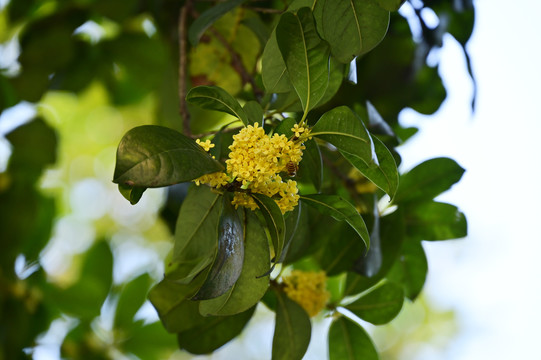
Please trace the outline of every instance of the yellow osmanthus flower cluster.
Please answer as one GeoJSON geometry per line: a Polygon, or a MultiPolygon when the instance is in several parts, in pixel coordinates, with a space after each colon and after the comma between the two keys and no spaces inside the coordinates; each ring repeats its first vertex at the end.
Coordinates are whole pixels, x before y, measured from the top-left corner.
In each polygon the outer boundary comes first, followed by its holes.
{"type": "Polygon", "coordinates": [[[325,306],[328,300],[330,295],[326,288],[326,282],[327,278],[324,271],[316,272],[308,272],[297,270],[293,270],[290,275],[283,278],[284,290],[288,297],[296,302],[303,307],[310,317],[316,316],[325,306]]]}
{"type": "MultiPolygon", "coordinates": [[[[299,197],[296,181],[289,179],[285,182],[279,174],[288,171],[288,165],[297,167],[302,158],[302,152],[305,148],[302,142],[310,137],[308,129],[296,124],[291,130],[296,134],[291,140],[282,134],[267,135],[262,127],[255,123],[244,128],[237,134],[233,136],[233,142],[230,148],[229,158],[226,162],[226,172],[218,172],[202,176],[195,180],[197,185],[202,183],[218,189],[225,186],[229,183],[236,181],[240,188],[249,192],[263,194],[274,199],[283,213],[290,211],[297,205],[299,197]]],[[[237,191],[232,202],[236,207],[241,206],[247,207],[253,210],[259,207],[248,193],[237,191]]],[[[208,140],[204,142],[196,142],[207,151],[215,145],[208,140]]]]}

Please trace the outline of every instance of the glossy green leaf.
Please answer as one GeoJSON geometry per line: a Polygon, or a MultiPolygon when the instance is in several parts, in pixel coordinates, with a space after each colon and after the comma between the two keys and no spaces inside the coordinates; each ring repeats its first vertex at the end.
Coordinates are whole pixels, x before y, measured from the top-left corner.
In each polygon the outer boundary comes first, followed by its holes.
{"type": "Polygon", "coordinates": [[[329,60],[329,83],[325,92],[323,96],[319,101],[318,105],[322,105],[330,101],[336,95],[340,88],[344,79],[345,71],[345,65],[341,63],[333,57],[331,56],[329,60]]]}
{"type": "Polygon", "coordinates": [[[285,225],[285,221],[280,209],[274,200],[264,195],[255,193],[251,195],[258,206],[265,220],[270,236],[274,249],[274,259],[280,259],[284,247],[285,225]]]}
{"type": "Polygon", "coordinates": [[[424,285],[428,269],[428,266],[425,252],[420,241],[409,240],[403,242],[402,249],[399,257],[389,272],[387,276],[388,279],[403,286],[406,296],[413,301],[420,293],[424,285]]]}
{"type": "Polygon", "coordinates": [[[200,38],[209,27],[225,14],[241,4],[247,0],[226,0],[228,1],[221,2],[202,13],[193,23],[190,27],[188,33],[188,38],[191,44],[195,47],[199,42],[200,38]]]}
{"type": "Polygon", "coordinates": [[[229,291],[222,295],[214,299],[201,301],[199,308],[199,312],[205,316],[210,315],[233,315],[245,311],[258,303],[267,290],[269,283],[269,275],[261,276],[267,272],[270,267],[270,258],[269,247],[267,237],[264,229],[253,212],[248,210],[245,215],[244,228],[245,239],[244,240],[244,261],[242,271],[237,281],[229,291]]]}
{"type": "Polygon", "coordinates": [[[329,346],[329,360],[378,360],[379,356],[374,344],[365,330],[358,324],[347,318],[340,316],[331,323],[328,336],[329,346]]]}
{"type": "Polygon", "coordinates": [[[402,287],[391,282],[387,282],[377,287],[350,304],[344,307],[349,310],[362,319],[376,325],[384,324],[389,322],[397,316],[402,307],[404,299],[404,291],[402,287]]]}
{"type": "Polygon", "coordinates": [[[322,14],[322,22],[321,26],[323,34],[323,38],[330,44],[333,56],[346,65],[357,56],[366,53],[375,47],[385,37],[389,23],[389,12],[381,8],[376,2],[376,0],[359,0],[337,1],[328,0],[324,2],[322,14]]]}
{"type": "Polygon", "coordinates": [[[284,245],[282,253],[280,257],[276,262],[279,263],[283,263],[288,253],[289,248],[295,237],[298,228],[302,210],[302,205],[300,202],[292,211],[288,212],[284,219],[285,223],[285,228],[284,245]]]}
{"type": "Polygon", "coordinates": [[[276,318],[272,349],[272,360],[298,360],[302,359],[308,347],[311,336],[311,325],[309,316],[303,308],[294,301],[290,299],[281,291],[276,291],[277,306],[276,311],[276,318]]]}
{"type": "Polygon", "coordinates": [[[223,206],[218,228],[218,249],[208,276],[205,282],[197,293],[192,299],[196,300],[211,299],[218,297],[228,291],[237,281],[241,273],[244,260],[244,229],[237,212],[233,207],[228,196],[223,196],[223,206]]]}
{"type": "Polygon", "coordinates": [[[332,195],[315,194],[302,196],[299,198],[307,204],[314,207],[323,214],[328,215],[339,221],[346,221],[357,233],[361,238],[368,249],[370,245],[370,237],[364,221],[359,213],[352,204],[337,195],[332,195]]]}
{"type": "Polygon", "coordinates": [[[113,182],[131,187],[161,187],[192,180],[202,175],[222,170],[223,166],[202,149],[195,141],[171,129],[159,126],[149,125],[143,125],[132,129],[125,134],[118,147],[113,182]]]}
{"type": "Polygon", "coordinates": [[[146,300],[148,291],[151,281],[149,275],[145,273],[136,278],[123,286],[122,290],[118,299],[114,321],[114,327],[118,329],[131,330],[134,326],[133,319],[136,313],[146,300]]]}
{"type": "Polygon", "coordinates": [[[406,0],[376,0],[379,5],[384,9],[390,11],[397,11],[406,0]]]}
{"type": "Polygon", "coordinates": [[[406,228],[408,236],[421,240],[445,240],[465,237],[467,234],[467,223],[465,215],[455,206],[450,204],[438,202],[427,202],[411,206],[407,206],[405,213],[406,228]]]}
{"type": "Polygon", "coordinates": [[[372,137],[375,151],[378,161],[378,166],[369,166],[360,158],[345,152],[342,153],[345,158],[367,178],[386,193],[387,193],[392,200],[397,191],[399,182],[399,174],[395,160],[388,148],[377,137],[372,137]]]}
{"type": "Polygon", "coordinates": [[[199,86],[191,89],[186,96],[187,101],[204,109],[213,110],[227,113],[241,120],[245,126],[249,125],[250,123],[248,116],[237,100],[225,90],[216,86],[199,86]]]}
{"type": "Polygon", "coordinates": [[[253,101],[248,101],[244,106],[243,108],[247,116],[248,120],[250,124],[258,123],[260,125],[264,124],[263,123],[263,117],[264,113],[262,108],[260,104],[258,102],[251,100],[253,101]]]}
{"type": "Polygon", "coordinates": [[[278,124],[275,129],[275,133],[285,135],[287,138],[291,138],[294,134],[292,130],[291,130],[297,122],[296,122],[294,118],[286,118],[281,121],[278,124]]]}
{"type": "Polygon", "coordinates": [[[125,184],[118,184],[119,192],[120,192],[126,200],[127,200],[133,205],[137,204],[141,198],[144,192],[147,188],[143,187],[135,187],[129,186],[125,184]]]}
{"type": "Polygon", "coordinates": [[[221,195],[214,193],[207,186],[197,186],[193,185],[189,190],[187,195],[180,209],[175,232],[175,240],[172,261],[167,268],[166,275],[169,279],[179,281],[185,280],[189,282],[191,279],[211,263],[216,251],[218,232],[218,225],[222,208],[221,195]]]}
{"type": "Polygon", "coordinates": [[[311,139],[304,142],[306,148],[303,152],[303,158],[299,165],[299,177],[302,179],[306,178],[311,181],[317,191],[320,191],[323,178],[323,166],[321,153],[319,147],[314,139],[311,139]]]}
{"type": "Polygon", "coordinates": [[[261,69],[262,80],[267,93],[281,93],[288,92],[293,90],[293,86],[289,77],[286,66],[279,49],[275,31],[273,31],[264,49],[262,57],[262,71],[261,69]]]}
{"type": "Polygon", "coordinates": [[[317,137],[330,143],[343,152],[357,157],[369,166],[373,167],[377,167],[377,158],[373,141],[362,121],[351,109],[345,106],[340,106],[329,111],[322,115],[312,129],[312,136],[317,137]]]}
{"type": "Polygon", "coordinates": [[[219,348],[240,334],[254,313],[255,307],[244,312],[231,316],[206,317],[202,323],[197,326],[178,333],[178,343],[181,349],[184,349],[193,354],[207,354],[219,348]]]}
{"type": "Polygon", "coordinates": [[[290,79],[301,101],[305,114],[310,110],[315,107],[326,91],[329,80],[329,54],[328,45],[322,41],[317,33],[313,16],[309,8],[300,8],[296,14],[289,12],[284,13],[281,17],[276,29],[276,36],[278,45],[288,71],[290,79]]]}

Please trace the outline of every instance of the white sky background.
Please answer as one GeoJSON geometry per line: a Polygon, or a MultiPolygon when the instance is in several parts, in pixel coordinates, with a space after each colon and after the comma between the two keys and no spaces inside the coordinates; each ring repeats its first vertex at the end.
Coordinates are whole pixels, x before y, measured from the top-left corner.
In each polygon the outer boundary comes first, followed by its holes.
{"type": "Polygon", "coordinates": [[[463,240],[433,243],[425,243],[429,265],[429,274],[425,292],[434,303],[444,309],[455,309],[460,328],[458,336],[444,352],[428,348],[421,360],[438,359],[458,360],[481,359],[539,359],[538,337],[541,320],[541,212],[540,174],[541,135],[541,30],[540,26],[541,0],[508,1],[500,0],[479,0],[475,3],[477,12],[474,35],[468,46],[478,84],[477,111],[471,116],[469,108],[471,84],[464,70],[464,60],[458,44],[451,38],[446,40],[440,68],[449,90],[448,99],[434,117],[426,117],[407,111],[401,118],[402,124],[420,126],[421,132],[400,150],[404,160],[403,171],[422,161],[437,156],[451,156],[467,170],[461,182],[438,199],[458,205],[467,215],[469,226],[469,237],[463,240]]]}

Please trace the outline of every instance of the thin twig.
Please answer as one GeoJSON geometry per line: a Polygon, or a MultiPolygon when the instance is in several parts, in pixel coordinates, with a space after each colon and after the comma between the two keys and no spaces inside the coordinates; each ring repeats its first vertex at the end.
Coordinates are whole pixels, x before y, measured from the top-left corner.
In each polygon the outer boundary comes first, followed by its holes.
{"type": "Polygon", "coordinates": [[[191,136],[190,117],[186,102],[187,86],[187,78],[188,74],[187,67],[187,15],[190,10],[191,12],[192,0],[187,0],[180,12],[179,17],[178,34],[179,32],[179,76],[178,80],[179,106],[179,110],[183,123],[183,131],[186,136],[191,136]]]}

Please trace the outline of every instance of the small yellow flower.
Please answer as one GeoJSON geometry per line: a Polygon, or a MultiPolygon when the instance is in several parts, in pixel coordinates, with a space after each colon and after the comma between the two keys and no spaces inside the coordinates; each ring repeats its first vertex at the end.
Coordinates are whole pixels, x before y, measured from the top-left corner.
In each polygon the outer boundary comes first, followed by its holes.
{"type": "Polygon", "coordinates": [[[196,143],[201,146],[204,150],[208,152],[210,149],[215,147],[215,144],[211,143],[211,141],[209,140],[204,141],[206,142],[201,142],[200,139],[196,139],[196,143]]]}
{"type": "Polygon", "coordinates": [[[284,290],[288,297],[296,302],[303,307],[310,317],[316,316],[321,310],[323,310],[330,296],[329,292],[326,289],[326,282],[327,278],[324,271],[316,272],[308,272],[297,270],[293,270],[290,275],[283,278],[284,290]]]}

